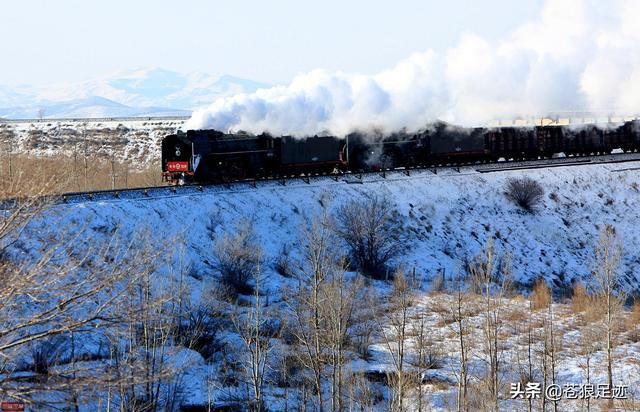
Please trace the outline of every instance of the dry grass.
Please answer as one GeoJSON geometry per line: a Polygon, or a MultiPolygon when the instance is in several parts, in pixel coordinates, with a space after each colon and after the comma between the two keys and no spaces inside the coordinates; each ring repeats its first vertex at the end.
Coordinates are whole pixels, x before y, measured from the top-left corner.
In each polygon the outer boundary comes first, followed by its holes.
{"type": "MultiPolygon", "coordinates": [[[[505,320],[510,324],[520,323],[525,321],[528,317],[528,314],[521,308],[517,306],[507,312],[505,316],[505,320]]],[[[518,303],[520,302],[515,302],[518,303]]]]}
{"type": "Polygon", "coordinates": [[[549,288],[544,280],[538,280],[535,284],[530,298],[533,310],[540,310],[546,308],[548,308],[552,300],[551,292],[549,288]]]}
{"type": "Polygon", "coordinates": [[[576,314],[586,312],[590,305],[592,300],[585,287],[580,283],[579,283],[574,287],[571,299],[571,307],[572,311],[576,314]]]}
{"type": "Polygon", "coordinates": [[[636,326],[640,325],[640,300],[636,300],[632,306],[630,313],[629,320],[630,321],[632,325],[636,326]]]}
{"type": "Polygon", "coordinates": [[[632,342],[640,342],[640,301],[636,300],[632,306],[628,315],[625,319],[626,321],[626,330],[628,331],[627,338],[632,342]]]}
{"type": "Polygon", "coordinates": [[[0,190],[4,198],[11,197],[46,194],[53,195],[68,192],[116,189],[161,185],[160,165],[154,164],[139,168],[129,163],[112,160],[99,157],[86,159],[69,157],[61,155],[50,156],[6,155],[0,157],[0,190]]]}

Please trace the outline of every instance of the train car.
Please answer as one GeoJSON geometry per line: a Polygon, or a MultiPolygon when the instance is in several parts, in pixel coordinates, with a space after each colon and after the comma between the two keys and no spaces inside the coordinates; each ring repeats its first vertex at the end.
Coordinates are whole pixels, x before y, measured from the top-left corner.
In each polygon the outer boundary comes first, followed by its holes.
{"type": "Polygon", "coordinates": [[[429,160],[433,163],[460,163],[472,161],[483,161],[490,159],[490,152],[485,141],[486,133],[486,129],[482,128],[464,128],[447,125],[443,123],[439,123],[423,132],[423,140],[425,140],[430,147],[429,160]]]}
{"type": "Polygon", "coordinates": [[[508,160],[515,160],[537,158],[541,152],[541,142],[540,137],[533,128],[501,127],[487,130],[485,141],[492,160],[496,161],[501,158],[508,160]]]}
{"type": "Polygon", "coordinates": [[[423,164],[428,156],[428,148],[422,139],[422,135],[418,133],[409,133],[401,131],[387,135],[373,132],[367,133],[351,133],[345,137],[348,147],[348,170],[355,172],[389,170],[401,167],[414,167],[423,164]]]}
{"type": "Polygon", "coordinates": [[[560,153],[564,151],[566,138],[564,128],[559,126],[537,126],[534,128],[539,150],[538,151],[539,156],[545,158],[552,158],[554,154],[560,153]]]}
{"type": "Polygon", "coordinates": [[[280,146],[280,174],[317,174],[336,173],[342,171],[346,171],[347,159],[347,152],[346,141],[333,137],[320,137],[316,136],[301,139],[289,136],[281,137],[280,146]]]}
{"type": "Polygon", "coordinates": [[[583,127],[564,130],[564,147],[562,151],[567,155],[586,155],[608,153],[612,150],[612,144],[615,145],[616,138],[612,139],[605,139],[605,130],[591,125],[583,127]]]}
{"type": "Polygon", "coordinates": [[[640,150],[640,121],[636,120],[626,122],[621,126],[615,129],[607,129],[604,138],[607,145],[614,149],[621,149],[626,152],[632,152],[640,150]]]}

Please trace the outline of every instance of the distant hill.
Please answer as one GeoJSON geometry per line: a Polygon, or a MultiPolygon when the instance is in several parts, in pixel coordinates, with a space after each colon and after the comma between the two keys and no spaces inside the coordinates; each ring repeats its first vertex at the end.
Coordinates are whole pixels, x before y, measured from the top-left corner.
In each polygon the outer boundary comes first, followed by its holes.
{"type": "Polygon", "coordinates": [[[46,117],[91,117],[189,115],[193,109],[210,104],[217,98],[242,93],[249,93],[271,85],[229,75],[213,76],[202,73],[185,74],[159,68],[152,68],[126,72],[111,76],[76,83],[58,84],[41,87],[26,85],[11,87],[0,85],[0,117],[11,119],[46,117]]]}

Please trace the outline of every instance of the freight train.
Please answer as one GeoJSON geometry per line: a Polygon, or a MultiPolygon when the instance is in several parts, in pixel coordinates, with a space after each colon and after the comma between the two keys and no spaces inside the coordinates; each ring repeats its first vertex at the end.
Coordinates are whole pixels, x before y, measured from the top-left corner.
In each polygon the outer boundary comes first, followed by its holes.
{"type": "Polygon", "coordinates": [[[627,152],[640,150],[640,121],[634,120],[616,126],[598,127],[593,125],[573,126],[504,127],[488,128],[462,128],[439,122],[414,133],[402,131],[386,135],[379,133],[353,133],[341,138],[333,136],[314,136],[299,138],[290,136],[252,135],[244,133],[228,134],[213,130],[191,130],[166,136],[162,142],[162,175],[164,180],[173,184],[226,182],[239,180],[301,176],[436,166],[516,160],[548,159],[563,152],[567,156],[578,156],[607,154],[617,149],[627,152]]]}

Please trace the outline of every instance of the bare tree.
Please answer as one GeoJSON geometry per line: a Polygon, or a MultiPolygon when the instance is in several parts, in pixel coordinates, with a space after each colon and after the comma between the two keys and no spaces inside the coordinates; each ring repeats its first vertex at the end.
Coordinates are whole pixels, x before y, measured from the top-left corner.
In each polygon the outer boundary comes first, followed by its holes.
{"type": "MultiPolygon", "coordinates": [[[[597,329],[598,325],[587,324],[583,324],[580,331],[579,354],[582,358],[579,365],[584,372],[584,384],[592,384],[593,359],[597,351],[601,350],[601,337],[597,329]]],[[[591,410],[591,401],[589,397],[581,401],[585,404],[586,412],[591,410]]]]}
{"type": "Polygon", "coordinates": [[[502,349],[500,343],[500,338],[503,321],[502,317],[504,305],[504,298],[511,285],[509,256],[496,257],[494,242],[491,238],[487,243],[483,252],[469,263],[468,269],[471,280],[482,300],[483,310],[483,327],[485,360],[488,366],[487,387],[491,402],[487,407],[494,411],[499,410],[498,406],[500,386],[500,361],[502,349]]]}
{"type": "Polygon", "coordinates": [[[469,319],[473,313],[473,304],[472,299],[467,292],[465,288],[465,277],[458,275],[453,281],[453,301],[451,305],[447,303],[445,309],[441,312],[445,322],[449,327],[455,336],[457,343],[457,350],[459,366],[454,372],[457,379],[457,395],[456,399],[457,409],[460,412],[468,410],[468,405],[469,361],[471,357],[471,338],[473,327],[469,319]]]}
{"type": "Polygon", "coordinates": [[[608,225],[601,231],[598,244],[595,251],[595,259],[593,273],[593,291],[603,310],[603,321],[606,334],[606,342],[607,384],[613,389],[613,354],[616,344],[616,333],[620,321],[619,316],[623,306],[624,298],[624,292],[620,267],[622,256],[622,246],[613,226],[608,225]]]}
{"type": "Polygon", "coordinates": [[[342,407],[342,393],[343,369],[345,362],[345,347],[346,335],[353,321],[354,305],[354,295],[358,290],[346,279],[344,262],[340,260],[337,254],[335,237],[331,218],[325,209],[320,216],[313,217],[310,227],[303,232],[301,242],[304,246],[302,265],[296,276],[298,283],[297,289],[287,295],[286,300],[293,319],[292,333],[299,348],[297,355],[302,366],[312,373],[312,385],[317,401],[317,409],[321,411],[326,410],[326,402],[323,387],[323,382],[330,382],[330,404],[332,411],[342,407]],[[330,376],[326,376],[326,366],[331,366],[330,376]]]}
{"type": "Polygon", "coordinates": [[[87,135],[86,128],[86,123],[82,129],[83,152],[83,157],[84,179],[84,191],[89,190],[88,173],[89,168],[88,161],[88,143],[86,133],[87,135]]]}
{"type": "Polygon", "coordinates": [[[222,284],[227,287],[232,294],[252,294],[250,282],[257,270],[261,257],[261,249],[256,241],[250,222],[241,222],[233,233],[226,233],[214,243],[214,254],[216,261],[216,268],[220,275],[222,284]]]}
{"type": "Polygon", "coordinates": [[[409,334],[411,318],[410,311],[415,302],[415,297],[411,286],[400,270],[394,274],[393,289],[388,299],[385,315],[380,321],[380,332],[382,336],[382,342],[390,353],[393,372],[389,374],[389,385],[393,395],[390,401],[390,409],[399,412],[406,410],[405,398],[409,389],[415,382],[415,376],[408,370],[410,366],[407,361],[407,339],[409,334]]]}
{"type": "Polygon", "coordinates": [[[173,314],[170,309],[173,296],[167,292],[163,293],[154,287],[152,264],[129,285],[126,303],[122,307],[124,328],[115,329],[110,336],[114,347],[113,358],[114,371],[118,385],[119,409],[131,409],[138,411],[155,410],[163,404],[161,388],[177,371],[173,371],[166,363],[166,350],[170,342],[173,323],[173,314]]]}
{"type": "MultiPolygon", "coordinates": [[[[556,326],[556,321],[554,308],[552,299],[548,302],[547,317],[544,322],[545,338],[545,356],[549,359],[546,363],[548,366],[550,383],[553,385],[557,384],[557,368],[559,361],[558,356],[561,351],[559,343],[563,340],[557,336],[558,332],[556,326]]],[[[552,399],[554,412],[558,412],[559,401],[555,399],[552,399]]]]}
{"type": "MultiPolygon", "coordinates": [[[[32,403],[42,391],[71,393],[71,404],[78,406],[80,393],[86,398],[97,391],[110,386],[113,379],[108,369],[102,373],[87,369],[78,361],[79,356],[104,356],[100,353],[89,353],[76,351],[76,342],[82,340],[81,336],[91,336],[98,339],[117,327],[124,318],[121,310],[127,300],[129,290],[140,274],[152,267],[151,262],[155,260],[145,249],[119,239],[116,234],[105,242],[94,241],[95,246],[83,251],[74,249],[75,239],[84,233],[80,228],[58,227],[54,238],[44,238],[41,249],[35,249],[27,256],[22,256],[19,262],[4,256],[0,265],[0,325],[0,353],[4,361],[0,364],[0,389],[5,396],[32,403]],[[45,369],[36,365],[42,361],[25,364],[37,379],[30,381],[15,373],[24,362],[24,356],[31,348],[46,345],[53,339],[63,339],[68,352],[58,359],[46,358],[45,369]],[[57,365],[56,369],[47,367],[53,362],[57,365]]],[[[5,248],[13,248],[23,241],[21,234],[27,230],[31,221],[45,218],[54,219],[55,213],[43,210],[37,215],[30,215],[31,211],[24,212],[28,216],[21,216],[19,208],[10,219],[5,220],[4,232],[1,237],[5,248]]]]}
{"type": "Polygon", "coordinates": [[[362,293],[362,281],[349,279],[342,264],[342,270],[339,262],[336,270],[331,272],[328,282],[322,289],[323,304],[321,309],[326,320],[327,342],[330,368],[331,394],[331,408],[332,412],[344,410],[343,393],[343,388],[345,384],[344,375],[344,369],[347,362],[348,349],[347,344],[349,332],[355,321],[356,311],[356,306],[362,293]]]}
{"type": "Polygon", "coordinates": [[[242,342],[242,348],[239,352],[245,374],[248,378],[252,393],[252,400],[249,404],[249,409],[256,412],[265,410],[264,401],[264,394],[265,378],[270,367],[271,358],[270,354],[274,348],[273,339],[278,333],[278,329],[273,326],[273,322],[266,316],[264,305],[261,295],[262,291],[262,273],[259,264],[254,274],[254,286],[253,303],[247,314],[235,313],[233,317],[234,326],[242,342]]]}
{"type": "Polygon", "coordinates": [[[433,330],[429,327],[427,319],[428,315],[426,306],[424,310],[420,310],[416,315],[412,321],[413,324],[410,332],[410,336],[413,341],[413,349],[415,356],[411,363],[417,374],[415,381],[417,391],[415,403],[418,412],[426,411],[427,404],[425,401],[425,393],[423,389],[423,378],[426,371],[430,369],[440,367],[441,360],[440,347],[436,342],[437,337],[433,335],[433,330]]]}
{"type": "Polygon", "coordinates": [[[400,254],[402,243],[402,236],[401,225],[397,217],[397,213],[392,202],[389,198],[373,194],[364,196],[364,199],[351,201],[338,208],[335,215],[337,233],[345,242],[350,251],[354,265],[364,274],[371,277],[380,279],[385,277],[389,269],[387,266],[390,260],[400,254]]]}
{"type": "Polygon", "coordinates": [[[291,333],[295,339],[296,355],[303,368],[310,372],[311,385],[317,409],[336,411],[345,410],[345,368],[349,358],[352,327],[362,320],[358,305],[366,296],[368,289],[363,287],[360,277],[353,278],[347,273],[345,260],[340,257],[335,231],[331,217],[325,207],[321,214],[313,217],[309,226],[302,232],[300,242],[303,246],[301,266],[295,275],[298,285],[295,289],[286,294],[286,301],[292,318],[291,333]]]}
{"type": "Polygon", "coordinates": [[[314,387],[318,402],[318,411],[325,411],[325,402],[323,394],[323,373],[326,362],[324,354],[325,337],[324,330],[324,321],[321,310],[322,289],[327,281],[328,273],[332,268],[333,262],[328,253],[330,246],[330,235],[326,219],[321,222],[314,222],[312,228],[307,234],[308,238],[305,252],[306,270],[300,274],[298,287],[299,293],[294,299],[293,305],[293,311],[296,324],[295,334],[298,342],[303,348],[300,352],[302,364],[312,371],[314,387]]]}

